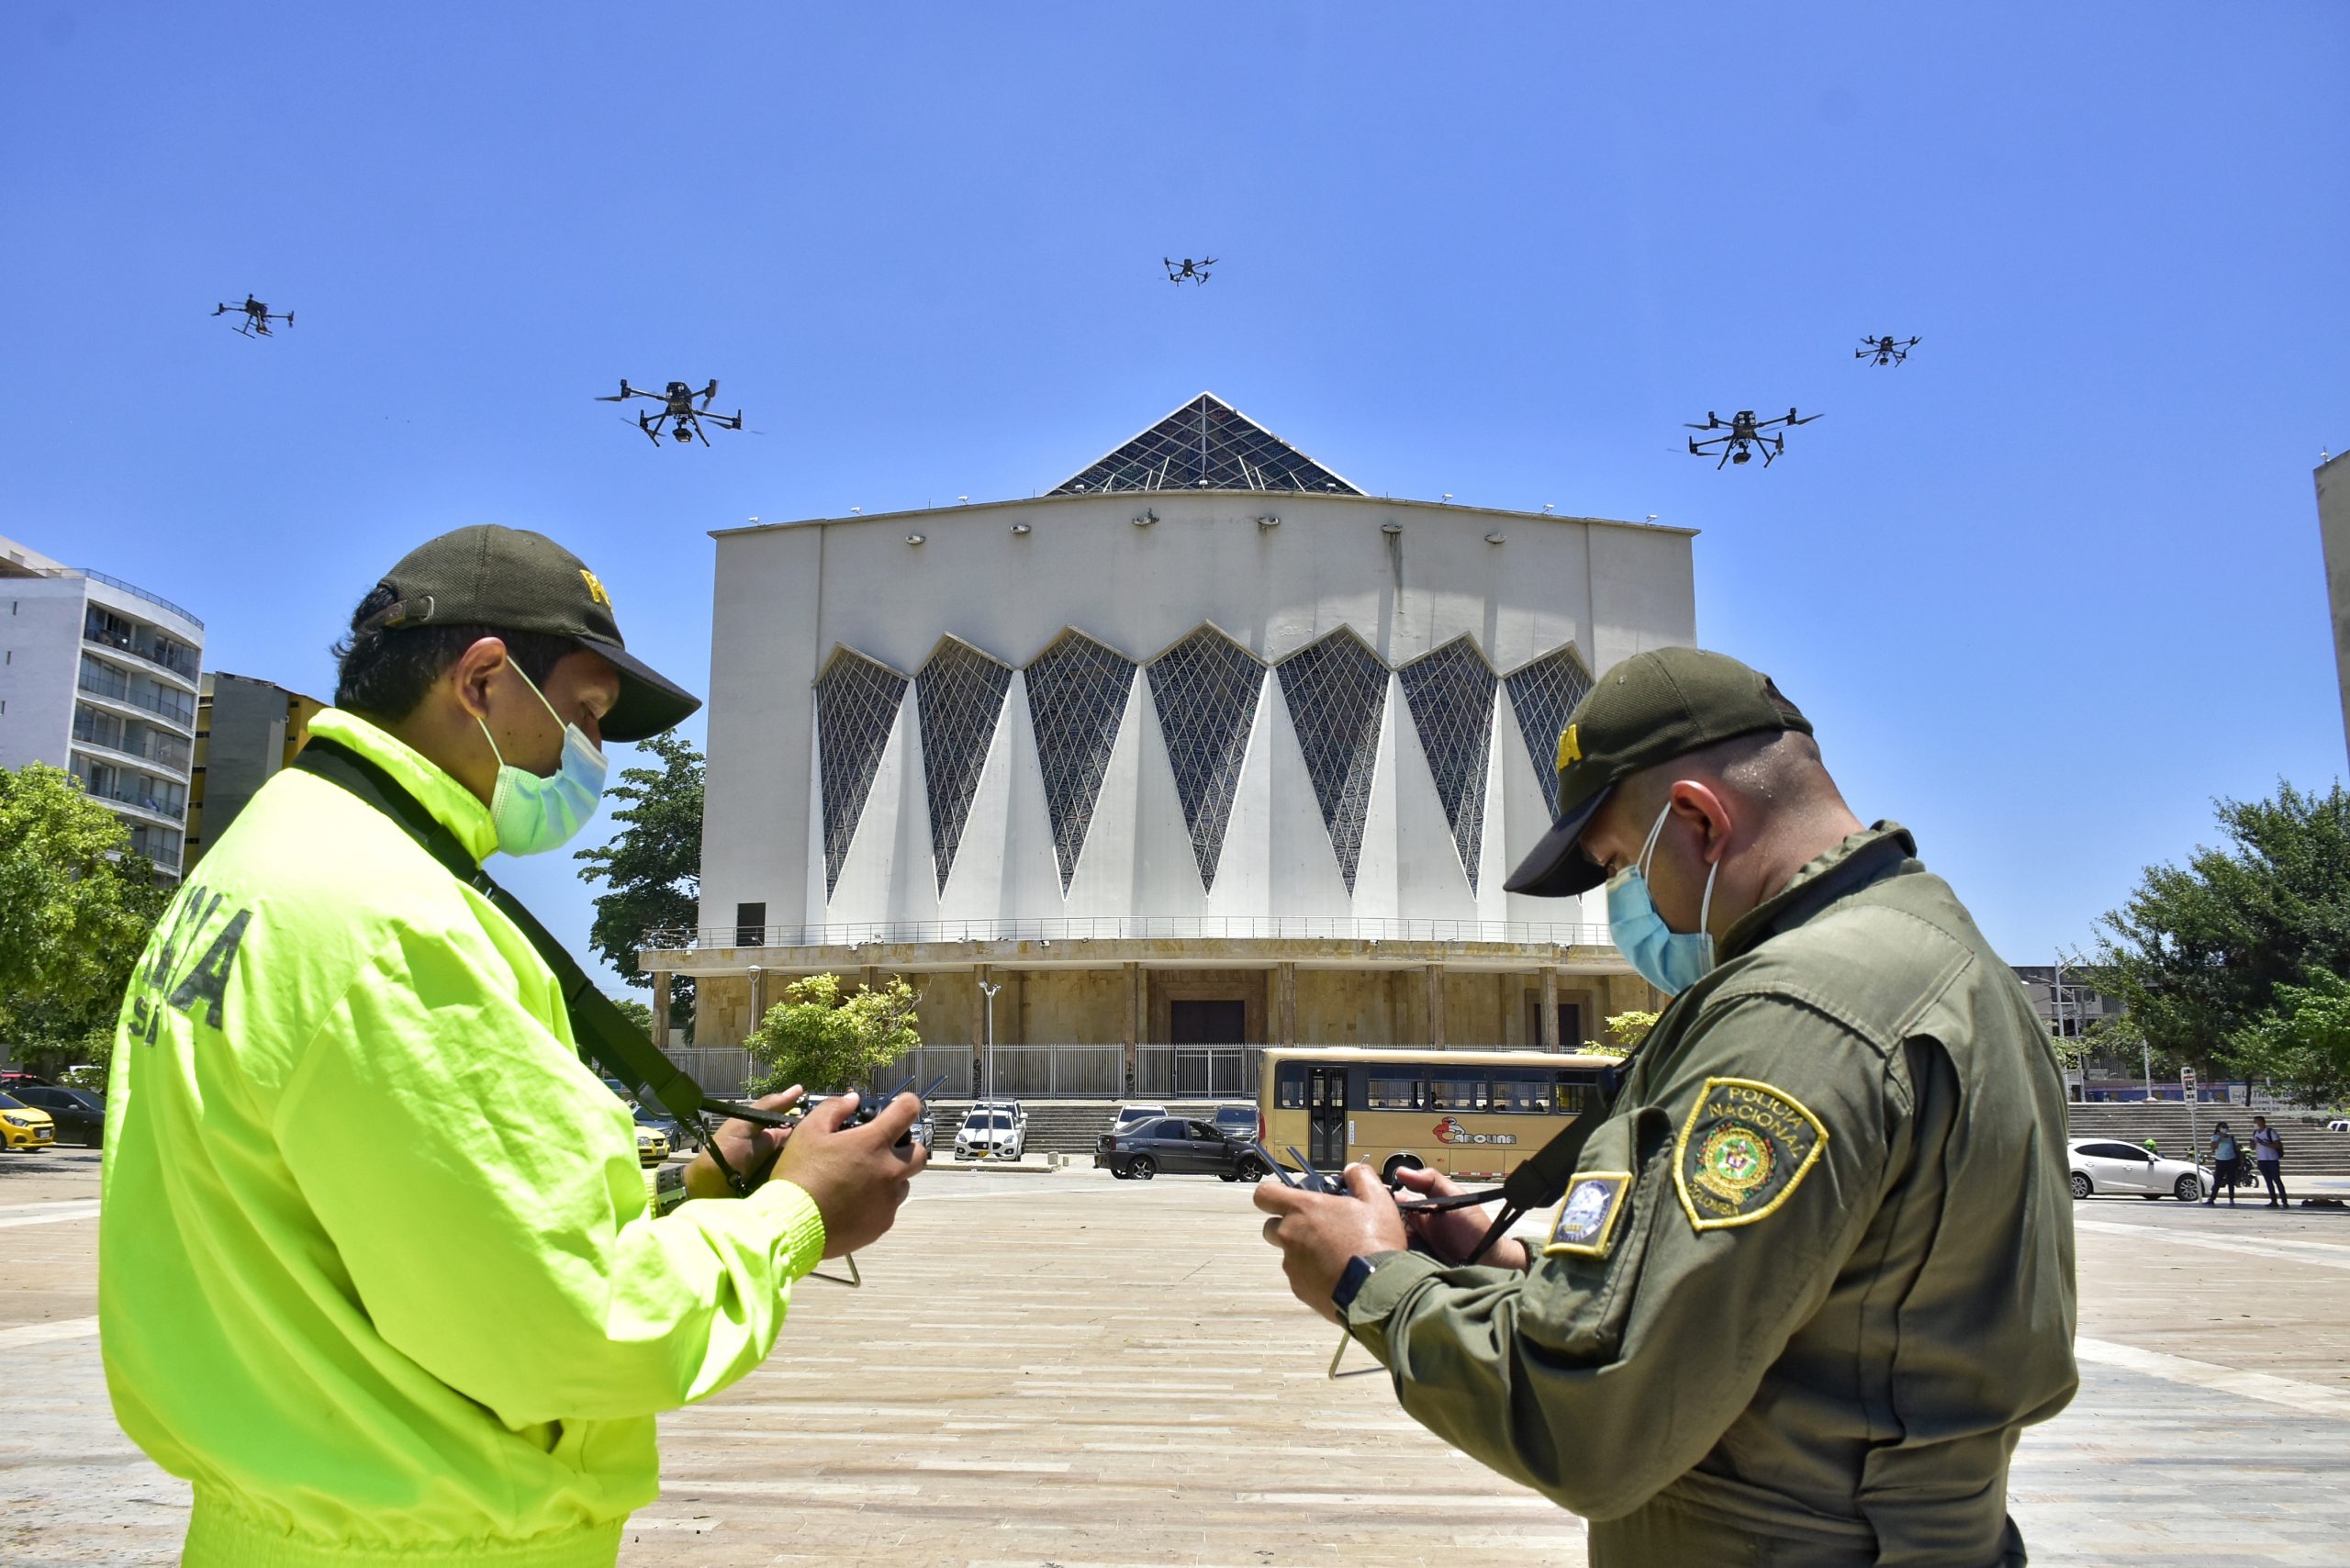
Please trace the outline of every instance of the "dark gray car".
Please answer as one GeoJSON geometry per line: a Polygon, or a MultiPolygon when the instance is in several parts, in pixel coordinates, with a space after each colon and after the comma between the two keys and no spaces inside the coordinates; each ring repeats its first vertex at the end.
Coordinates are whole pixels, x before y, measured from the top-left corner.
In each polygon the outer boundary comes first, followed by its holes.
{"type": "Polygon", "coordinates": [[[78,1143],[90,1148],[101,1147],[105,1114],[103,1097],[91,1092],[52,1085],[20,1085],[8,1092],[24,1103],[49,1113],[56,1127],[56,1143],[78,1143]]]}
{"type": "Polygon", "coordinates": [[[1094,1164],[1108,1168],[1118,1180],[1152,1180],[1157,1173],[1213,1173],[1226,1181],[1258,1182],[1270,1172],[1253,1149],[1226,1137],[1211,1122],[1167,1116],[1100,1137],[1094,1164]]]}

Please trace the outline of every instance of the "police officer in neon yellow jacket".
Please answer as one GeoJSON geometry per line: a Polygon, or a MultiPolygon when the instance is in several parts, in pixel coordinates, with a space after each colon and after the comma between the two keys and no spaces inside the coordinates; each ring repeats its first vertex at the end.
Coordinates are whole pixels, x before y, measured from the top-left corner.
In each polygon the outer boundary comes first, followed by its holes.
{"type": "MultiPolygon", "coordinates": [[[[256,1568],[398,1562],[552,1568],[613,1562],[625,1517],[657,1493],[655,1415],[722,1389],[757,1365],[777,1339],[795,1281],[885,1232],[925,1155],[891,1147],[919,1109],[908,1098],[867,1127],[839,1130],[846,1104],[828,1103],[789,1137],[769,1182],[737,1200],[706,1152],[675,1183],[641,1172],[631,1114],[578,1058],[554,976],[516,928],[377,807],[327,778],[291,769],[274,777],[205,857],[162,921],[125,998],[108,1103],[99,1271],[103,1350],[114,1406],[127,1433],[196,1491],[185,1562],[256,1568]]],[[[341,655],[337,705],[311,722],[312,739],[371,762],[477,857],[554,849],[592,814],[603,778],[599,739],[636,740],[672,726],[699,704],[624,650],[604,587],[577,559],[539,534],[483,526],[444,535],[410,553],[361,604],[341,655]]],[[[733,1123],[722,1135],[737,1170],[754,1166],[781,1136],[733,1123]]]]}

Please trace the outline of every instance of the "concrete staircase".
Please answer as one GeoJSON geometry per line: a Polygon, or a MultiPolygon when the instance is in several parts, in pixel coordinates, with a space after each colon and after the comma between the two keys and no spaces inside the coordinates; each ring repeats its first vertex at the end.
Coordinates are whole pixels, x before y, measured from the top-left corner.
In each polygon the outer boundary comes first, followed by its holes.
{"type": "MultiPolygon", "coordinates": [[[[1026,1149],[1032,1156],[1053,1150],[1090,1159],[1102,1133],[1107,1131],[1120,1102],[1094,1101],[1031,1100],[1024,1102],[1029,1119],[1026,1149]]],[[[931,1103],[937,1150],[943,1155],[951,1157],[954,1136],[971,1106],[969,1099],[941,1099],[931,1103]]],[[[1217,1104],[1240,1102],[1181,1101],[1164,1102],[1170,1114],[1211,1118],[1217,1104]]]]}
{"type": "MultiPolygon", "coordinates": [[[[2192,1144],[2188,1106],[2178,1102],[2073,1103],[2068,1108],[2071,1137],[2106,1137],[2135,1145],[2153,1136],[2163,1156],[2184,1159],[2206,1149],[2214,1121],[2225,1118],[2240,1140],[2249,1141],[2253,1112],[2239,1105],[2199,1104],[2194,1109],[2194,1129],[2203,1141],[2192,1144]]],[[[2323,1118],[2311,1113],[2272,1113],[2269,1119],[2285,1145],[2283,1174],[2288,1189],[2295,1175],[2350,1175],[2350,1133],[2326,1132],[2323,1118]]]]}

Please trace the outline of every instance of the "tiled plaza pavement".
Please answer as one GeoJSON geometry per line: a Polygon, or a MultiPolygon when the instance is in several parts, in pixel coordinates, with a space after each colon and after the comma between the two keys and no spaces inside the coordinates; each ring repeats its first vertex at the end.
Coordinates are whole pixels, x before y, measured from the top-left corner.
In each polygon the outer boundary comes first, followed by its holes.
{"type": "MultiPolygon", "coordinates": [[[[864,1260],[865,1289],[806,1283],[770,1364],[715,1401],[664,1418],[665,1495],[633,1521],[621,1559],[632,1568],[749,1564],[1443,1564],[1459,1568],[1582,1561],[1579,1522],[1452,1453],[1396,1413],[1382,1376],[1323,1377],[1336,1335],[1290,1302],[1243,1189],[1194,1179],[1115,1184],[1091,1171],[1047,1176],[939,1173],[926,1178],[894,1237],[864,1260]]],[[[2350,1281],[2350,1216],[2095,1200],[2081,1205],[2084,1388],[2065,1416],[2026,1435],[2015,1471],[2013,1506],[2039,1563],[2350,1563],[2350,1333],[2340,1304],[2350,1281]]],[[[187,1495],[129,1447],[108,1417],[93,1333],[95,1159],[65,1150],[0,1163],[0,1348],[12,1370],[0,1444],[0,1563],[171,1562],[187,1495]]]]}

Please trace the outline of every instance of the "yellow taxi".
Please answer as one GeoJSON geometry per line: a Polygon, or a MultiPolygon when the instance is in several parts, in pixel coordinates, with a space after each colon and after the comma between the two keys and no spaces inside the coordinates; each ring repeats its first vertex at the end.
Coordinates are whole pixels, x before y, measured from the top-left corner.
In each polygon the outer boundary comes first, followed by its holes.
{"type": "Polygon", "coordinates": [[[54,1121],[46,1111],[27,1104],[4,1092],[0,1092],[0,1147],[9,1150],[53,1147],[55,1139],[54,1121]]]}

